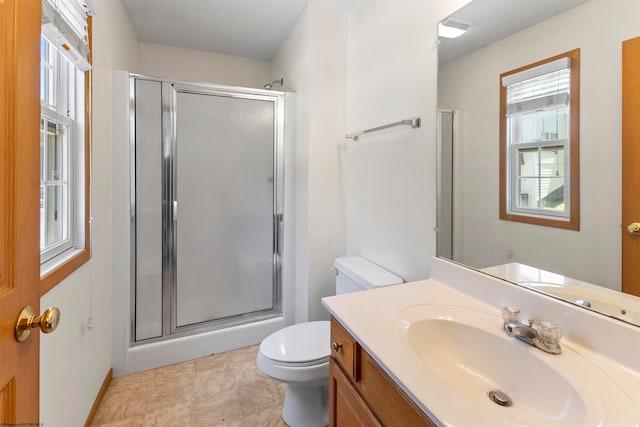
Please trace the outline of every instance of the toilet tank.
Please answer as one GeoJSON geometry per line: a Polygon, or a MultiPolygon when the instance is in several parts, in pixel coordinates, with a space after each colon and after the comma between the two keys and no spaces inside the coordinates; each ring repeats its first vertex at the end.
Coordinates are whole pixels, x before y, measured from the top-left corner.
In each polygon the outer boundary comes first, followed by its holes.
{"type": "Polygon", "coordinates": [[[380,287],[403,283],[403,279],[363,258],[354,256],[342,257],[336,259],[334,265],[337,271],[336,282],[336,295],[360,291],[380,287]]]}

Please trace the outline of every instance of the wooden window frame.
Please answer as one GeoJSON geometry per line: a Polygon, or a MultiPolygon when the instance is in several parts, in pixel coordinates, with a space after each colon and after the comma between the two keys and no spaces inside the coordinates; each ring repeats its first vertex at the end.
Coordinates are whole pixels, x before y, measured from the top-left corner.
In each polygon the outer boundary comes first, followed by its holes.
{"type": "MultiPolygon", "coordinates": [[[[90,175],[91,167],[91,148],[92,110],[91,106],[92,102],[92,69],[86,71],[84,77],[85,99],[84,124],[85,128],[84,153],[84,179],[85,183],[84,192],[85,207],[84,230],[84,247],[77,254],[40,277],[40,295],[42,296],[57,285],[91,259],[91,237],[90,239],[91,189],[90,175]]],[[[92,17],[88,15],[87,20],[88,27],[87,30],[89,47],[88,62],[92,64],[92,17]]]]}
{"type": "Polygon", "coordinates": [[[500,133],[499,146],[499,218],[502,220],[518,222],[577,231],[580,227],[580,173],[579,162],[580,154],[579,147],[580,89],[580,49],[575,49],[507,72],[500,74],[500,106],[499,129],[500,133]],[[502,78],[566,57],[571,58],[570,106],[569,171],[569,185],[570,197],[569,220],[564,220],[510,213],[507,204],[508,171],[507,135],[506,100],[507,90],[502,84],[502,78]]]}

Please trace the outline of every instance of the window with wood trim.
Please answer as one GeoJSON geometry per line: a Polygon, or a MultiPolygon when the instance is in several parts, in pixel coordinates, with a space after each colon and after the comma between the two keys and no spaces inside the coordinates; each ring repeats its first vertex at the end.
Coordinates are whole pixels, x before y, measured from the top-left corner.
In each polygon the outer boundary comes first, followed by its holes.
{"type": "Polygon", "coordinates": [[[579,230],[579,74],[580,51],[577,49],[501,74],[500,79],[500,219],[574,230],[579,230]]]}
{"type": "Polygon", "coordinates": [[[42,15],[40,81],[40,238],[41,264],[41,294],[45,293],[90,259],[89,193],[91,101],[90,68],[90,6],[82,1],[70,0],[42,0],[42,15]]]}

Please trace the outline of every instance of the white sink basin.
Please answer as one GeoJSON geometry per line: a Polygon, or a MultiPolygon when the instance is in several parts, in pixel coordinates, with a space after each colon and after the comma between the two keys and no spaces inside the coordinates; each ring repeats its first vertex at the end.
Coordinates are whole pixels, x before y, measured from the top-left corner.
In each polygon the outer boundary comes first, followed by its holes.
{"type": "Polygon", "coordinates": [[[625,392],[600,369],[564,342],[562,355],[550,355],[506,335],[502,330],[502,319],[497,315],[458,306],[446,305],[417,305],[401,311],[395,321],[395,334],[401,349],[411,355],[409,359],[420,366],[422,381],[430,381],[437,392],[434,397],[440,404],[425,402],[446,425],[538,426],[617,426],[636,425],[638,415],[635,407],[625,392]],[[501,406],[490,399],[489,394],[493,391],[499,391],[511,398],[512,406],[501,406]]]}

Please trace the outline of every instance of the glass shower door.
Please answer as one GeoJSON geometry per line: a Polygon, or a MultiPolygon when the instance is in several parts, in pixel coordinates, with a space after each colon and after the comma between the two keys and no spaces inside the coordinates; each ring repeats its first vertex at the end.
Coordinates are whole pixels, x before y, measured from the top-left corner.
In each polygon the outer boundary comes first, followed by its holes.
{"type": "Polygon", "coordinates": [[[276,231],[274,227],[274,195],[275,103],[259,96],[249,97],[228,96],[209,91],[200,92],[175,86],[173,100],[175,107],[175,134],[173,170],[173,193],[174,255],[175,263],[173,293],[172,330],[211,321],[274,309],[276,304],[275,291],[276,231]]]}

